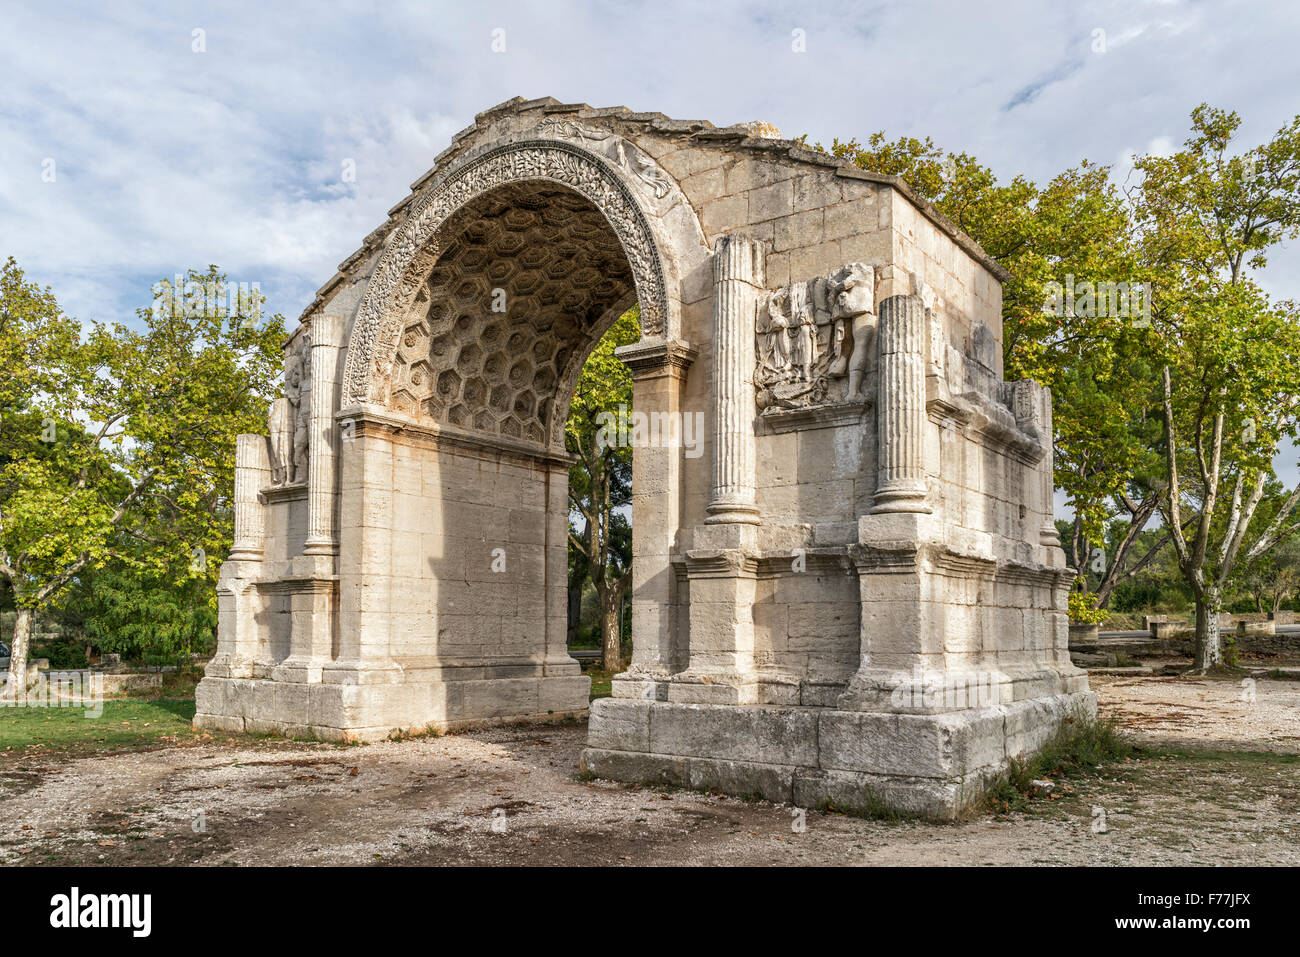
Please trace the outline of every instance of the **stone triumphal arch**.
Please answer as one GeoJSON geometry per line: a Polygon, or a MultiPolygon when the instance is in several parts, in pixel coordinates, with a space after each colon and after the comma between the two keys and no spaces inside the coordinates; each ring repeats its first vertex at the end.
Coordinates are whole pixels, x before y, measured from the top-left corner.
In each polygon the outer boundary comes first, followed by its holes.
{"type": "Polygon", "coordinates": [[[1067,658],[1064,602],[1071,578],[1052,523],[1051,395],[1034,383],[1001,379],[1001,267],[904,184],[800,147],[764,123],[726,127],[650,114],[516,98],[477,116],[316,296],[285,346],[285,387],[267,431],[238,439],[234,544],[219,581],[219,648],[198,691],[196,726],[372,741],[402,729],[448,729],[586,714],[590,684],[566,649],[567,407],[585,357],[619,314],[639,302],[643,338],[618,353],[632,370],[637,411],[704,417],[703,456],[668,442],[637,449],[634,457],[633,662],[591,710],[585,769],[604,778],[717,787],[812,806],[859,807],[881,801],[921,813],[952,815],[1011,757],[1036,749],[1072,709],[1095,707],[1084,676],[1067,658]]]}

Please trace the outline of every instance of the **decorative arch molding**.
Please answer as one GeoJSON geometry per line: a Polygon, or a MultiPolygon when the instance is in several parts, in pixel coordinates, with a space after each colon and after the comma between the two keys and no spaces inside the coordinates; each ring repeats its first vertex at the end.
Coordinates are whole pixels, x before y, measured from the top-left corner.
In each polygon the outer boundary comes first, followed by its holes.
{"type": "Polygon", "coordinates": [[[385,250],[370,279],[353,324],[344,373],[342,407],[382,402],[402,324],[422,281],[441,255],[441,227],[461,208],[500,186],[533,181],[549,181],[570,188],[587,198],[602,213],[617,236],[631,269],[641,309],[642,339],[673,337],[676,332],[667,271],[654,228],[633,191],[609,161],[578,145],[560,140],[529,138],[488,148],[451,169],[416,206],[385,250]]]}

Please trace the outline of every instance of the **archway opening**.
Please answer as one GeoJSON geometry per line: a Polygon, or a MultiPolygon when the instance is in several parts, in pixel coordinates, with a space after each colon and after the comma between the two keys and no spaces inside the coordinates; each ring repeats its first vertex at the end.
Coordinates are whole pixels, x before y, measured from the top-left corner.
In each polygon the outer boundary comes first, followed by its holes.
{"type": "Polygon", "coordinates": [[[619,317],[589,353],[582,368],[570,405],[565,430],[566,448],[573,460],[569,476],[568,611],[568,647],[592,677],[594,693],[607,692],[611,676],[621,670],[630,657],[633,513],[632,508],[634,426],[636,421],[631,371],[616,357],[616,350],[640,339],[639,310],[635,307],[619,317]]]}
{"type": "Polygon", "coordinates": [[[600,211],[586,197],[558,184],[542,181],[500,186],[466,205],[447,220],[436,240],[441,250],[405,317],[389,384],[389,408],[404,414],[510,440],[562,448],[566,408],[585,357],[611,324],[636,301],[634,281],[619,240],[600,211]]]}
{"type": "MultiPolygon", "coordinates": [[[[630,378],[603,338],[614,329],[626,339],[630,311],[637,301],[634,277],[621,243],[601,211],[583,195],[549,180],[504,185],[479,196],[449,217],[429,246],[436,253],[409,302],[388,379],[386,405],[391,415],[412,425],[395,443],[392,562],[394,581],[389,648],[393,661],[411,677],[420,672],[465,700],[447,703],[447,711],[472,716],[573,711],[571,683],[581,672],[568,650],[571,546],[583,531],[598,540],[584,555],[588,582],[596,561],[617,580],[616,604],[620,636],[630,576],[631,448],[595,449],[609,470],[596,469],[597,494],[579,490],[595,525],[577,520],[569,487],[571,472],[590,481],[577,459],[584,444],[566,438],[566,419],[587,358],[597,352],[625,387],[624,405],[630,406],[630,378]],[[502,679],[517,682],[518,695],[502,693],[502,679]],[[482,687],[482,701],[468,700],[482,687]]],[[[579,392],[586,419],[594,401],[617,409],[620,396],[616,387],[603,396],[579,392]]]]}

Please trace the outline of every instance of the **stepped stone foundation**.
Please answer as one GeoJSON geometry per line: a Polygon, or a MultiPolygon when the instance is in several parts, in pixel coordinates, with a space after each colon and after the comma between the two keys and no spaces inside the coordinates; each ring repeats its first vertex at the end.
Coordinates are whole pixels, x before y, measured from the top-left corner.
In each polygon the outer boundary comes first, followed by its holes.
{"type": "Polygon", "coordinates": [[[904,184],[801,148],[762,122],[728,127],[630,111],[515,99],[480,114],[320,291],[285,347],[285,388],[263,435],[240,436],[237,452],[234,547],[221,572],[219,650],[199,687],[196,726],[369,741],[414,728],[443,730],[586,714],[590,683],[566,651],[567,409],[585,357],[621,313],[639,303],[642,339],[618,353],[632,371],[635,413],[653,425],[633,453],[633,662],[591,710],[584,770],[614,780],[669,783],[849,810],[888,806],[940,818],[958,814],[1011,757],[1032,753],[1070,716],[1096,709],[1084,675],[1068,658],[1065,600],[1071,578],[1052,523],[1051,395],[1035,383],[1002,381],[1001,267],[904,184]],[[697,443],[686,442],[686,422],[703,423],[697,443]]]}

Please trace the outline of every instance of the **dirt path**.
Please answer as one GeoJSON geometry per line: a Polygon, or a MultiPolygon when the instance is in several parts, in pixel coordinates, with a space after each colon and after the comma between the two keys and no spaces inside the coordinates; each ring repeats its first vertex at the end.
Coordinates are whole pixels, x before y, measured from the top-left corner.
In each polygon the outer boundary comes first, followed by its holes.
{"type": "Polygon", "coordinates": [[[1166,750],[1064,785],[1056,800],[1036,802],[1034,812],[953,825],[875,821],[808,812],[802,833],[793,808],[720,796],[580,781],[576,774],[585,726],[507,728],[439,738],[352,747],[245,739],[216,740],[189,746],[83,756],[18,752],[0,755],[0,864],[72,863],[335,864],[1087,864],[1300,864],[1300,741],[1295,727],[1299,683],[1259,681],[1252,711],[1238,713],[1240,688],[1230,683],[1126,678],[1094,681],[1104,708],[1120,715],[1144,742],[1166,750]],[[1188,740],[1223,750],[1177,751],[1188,740]]]}
{"type": "Polygon", "coordinates": [[[1300,681],[1279,681],[1260,679],[1138,677],[1128,678],[1094,675],[1089,680],[1103,710],[1116,716],[1124,726],[1150,740],[1282,753],[1300,753],[1300,681]]]}

